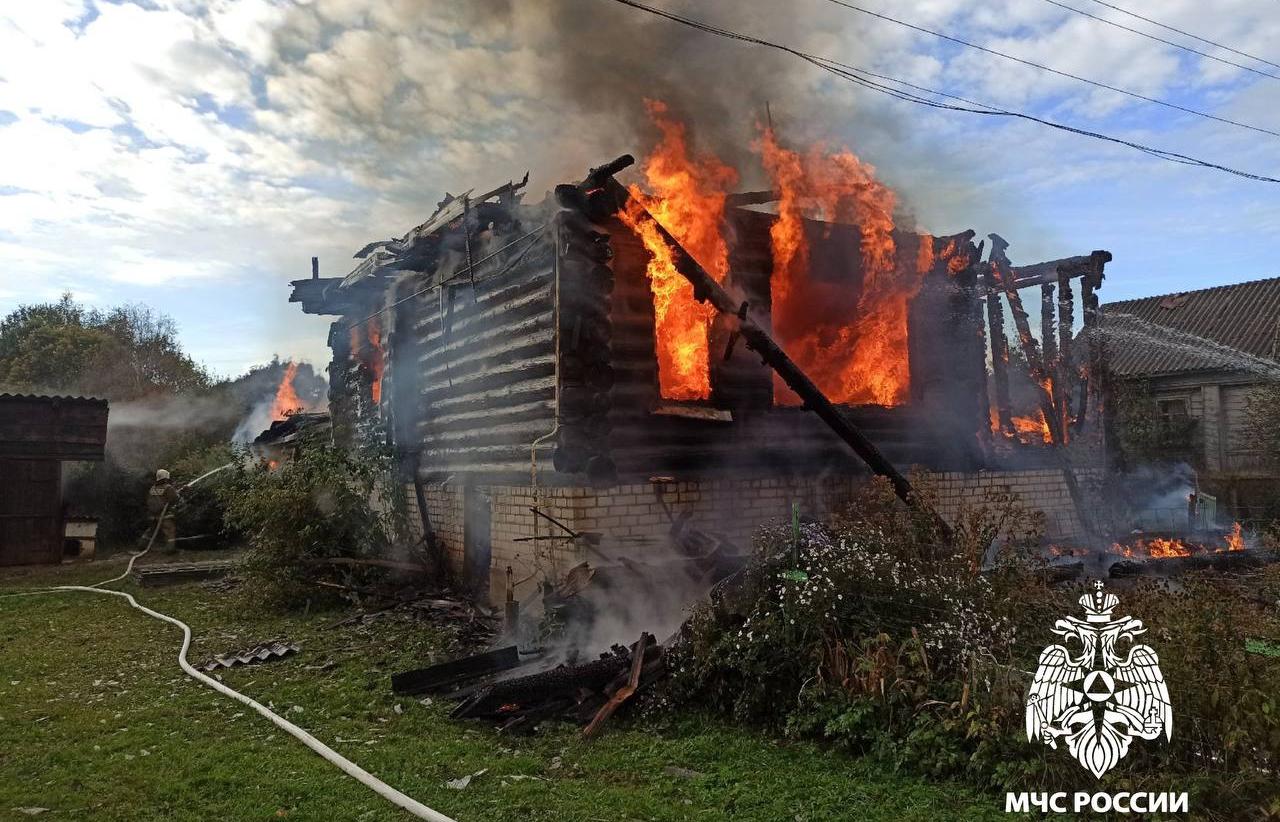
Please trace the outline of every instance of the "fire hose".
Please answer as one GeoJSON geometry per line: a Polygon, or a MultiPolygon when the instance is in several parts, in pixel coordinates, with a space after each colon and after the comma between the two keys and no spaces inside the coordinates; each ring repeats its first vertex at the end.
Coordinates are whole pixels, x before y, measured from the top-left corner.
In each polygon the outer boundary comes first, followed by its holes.
{"type": "MultiPolygon", "coordinates": [[[[189,663],[187,656],[192,636],[191,628],[181,620],[142,605],[129,593],[98,587],[126,578],[131,571],[136,560],[149,552],[159,532],[169,505],[167,501],[159,514],[156,526],[145,549],[131,556],[125,571],[117,576],[90,586],[55,586],[51,588],[0,595],[0,598],[37,595],[67,591],[111,595],[123,598],[134,608],[154,618],[178,627],[184,635],[178,654],[178,664],[187,675],[217,692],[247,706],[302,743],[333,765],[383,798],[418,818],[432,822],[456,822],[452,818],[436,811],[387,784],[340,754],[302,728],[282,717],[260,703],[199,671],[189,663]]],[[[191,483],[187,487],[204,478],[200,477],[191,483]]]]}

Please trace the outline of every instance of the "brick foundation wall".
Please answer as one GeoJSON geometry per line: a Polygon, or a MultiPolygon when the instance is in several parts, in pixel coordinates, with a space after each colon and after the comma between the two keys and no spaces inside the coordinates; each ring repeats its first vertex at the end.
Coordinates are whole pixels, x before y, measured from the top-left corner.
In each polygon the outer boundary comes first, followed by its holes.
{"type": "MultiPolygon", "coordinates": [[[[983,471],[971,474],[961,473],[940,473],[930,475],[934,483],[938,501],[939,513],[951,522],[964,504],[979,504],[988,492],[1005,490],[1013,492],[1028,506],[1043,513],[1045,517],[1045,538],[1052,541],[1070,541],[1083,539],[1085,533],[1061,472],[1056,469],[1018,471],[983,471]]],[[[1078,483],[1087,499],[1091,487],[1101,475],[1096,469],[1077,471],[1078,483]]]]}
{"type": "MultiPolygon", "coordinates": [[[[861,477],[828,476],[821,478],[774,478],[621,485],[606,489],[574,487],[540,488],[536,493],[537,507],[576,531],[597,531],[607,538],[636,540],[635,556],[644,557],[645,537],[661,544],[670,529],[668,509],[674,514],[691,510],[693,523],[705,530],[719,533],[746,549],[761,524],[789,521],[792,502],[798,502],[803,516],[821,517],[842,507],[865,479],[861,477]]],[[[473,487],[428,485],[424,488],[432,525],[455,571],[462,572],[465,554],[467,494],[482,495],[473,501],[482,512],[487,498],[491,552],[489,588],[490,600],[497,603],[505,597],[507,566],[512,568],[518,600],[534,591],[539,565],[561,571],[576,563],[593,558],[562,541],[516,542],[521,538],[561,533],[555,526],[533,515],[529,509],[535,505],[535,490],[528,486],[491,486],[473,487]]],[[[951,521],[965,503],[978,504],[989,490],[1010,490],[1045,515],[1047,539],[1068,540],[1081,538],[1082,528],[1060,472],[1055,470],[931,474],[941,514],[951,521]]],[[[1082,471],[1081,484],[1088,488],[1091,476],[1082,471]]]]}

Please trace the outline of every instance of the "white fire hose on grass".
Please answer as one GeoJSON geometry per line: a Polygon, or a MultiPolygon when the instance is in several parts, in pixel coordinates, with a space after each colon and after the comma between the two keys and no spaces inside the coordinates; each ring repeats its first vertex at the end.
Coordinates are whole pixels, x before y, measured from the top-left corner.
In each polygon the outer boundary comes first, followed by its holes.
{"type": "Polygon", "coordinates": [[[177,661],[184,672],[197,681],[221,694],[248,706],[332,764],[385,799],[417,817],[430,822],[456,822],[451,818],[434,810],[387,784],[329,747],[305,730],[277,714],[262,704],[214,679],[193,667],[187,659],[192,633],[190,627],[180,620],[142,605],[130,593],[104,589],[99,586],[124,579],[131,571],[136,560],[149,552],[159,531],[168,506],[166,502],[157,520],[157,525],[145,549],[131,557],[125,571],[120,575],[89,586],[55,586],[51,588],[0,595],[4,598],[70,591],[110,595],[123,598],[134,608],[154,618],[178,627],[184,634],[177,661]]]}

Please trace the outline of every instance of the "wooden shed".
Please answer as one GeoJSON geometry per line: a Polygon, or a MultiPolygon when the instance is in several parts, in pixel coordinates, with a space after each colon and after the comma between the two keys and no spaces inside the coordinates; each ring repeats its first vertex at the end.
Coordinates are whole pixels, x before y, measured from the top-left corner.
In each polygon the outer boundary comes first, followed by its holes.
{"type": "Polygon", "coordinates": [[[70,397],[0,394],[0,565],[51,564],[60,562],[63,556],[65,522],[62,495],[62,462],[67,461],[98,461],[103,459],[109,406],[106,400],[70,397]]]}

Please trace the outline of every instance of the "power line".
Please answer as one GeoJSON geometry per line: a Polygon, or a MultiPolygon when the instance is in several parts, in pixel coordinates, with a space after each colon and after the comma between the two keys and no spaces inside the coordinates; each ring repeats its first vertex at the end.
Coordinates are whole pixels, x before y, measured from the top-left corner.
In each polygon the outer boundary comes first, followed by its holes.
{"type": "Polygon", "coordinates": [[[1079,128],[1021,112],[1001,108],[925,87],[802,51],[794,48],[729,30],[632,0],[613,0],[619,3],[713,35],[788,53],[826,71],[863,87],[893,96],[898,99],[939,109],[993,116],[1002,116],[1022,119],[1074,134],[1126,146],[1168,161],[1218,170],[1234,175],[1263,182],[1280,183],[1280,179],[1246,172],[1190,156],[1079,128]],[[954,100],[967,104],[962,106],[940,102],[876,82],[881,80],[938,97],[954,100]]]}
{"type": "Polygon", "coordinates": [[[1135,92],[1068,72],[1063,71],[1000,51],[882,14],[842,0],[827,0],[834,4],[882,20],[1024,65],[1143,101],[1208,119],[1280,138],[1279,132],[1218,116],[1204,111],[1135,92]]]}
{"type": "MultiPolygon", "coordinates": [[[[854,80],[860,84],[876,90],[884,90],[900,99],[948,110],[996,116],[1004,116],[1022,119],[1067,132],[1129,147],[1167,161],[1213,169],[1250,179],[1266,182],[1280,182],[1280,179],[1246,172],[1190,156],[1149,146],[1117,137],[1072,126],[1021,112],[1004,109],[956,95],[930,89],[888,76],[852,67],[833,61],[826,61],[851,72],[860,72],[865,75],[948,99],[953,99],[968,105],[964,106],[947,105],[890,89],[879,84],[854,80]]],[[[847,77],[847,73],[824,66],[828,71],[847,77]]]]}
{"type": "Polygon", "coordinates": [[[1241,56],[1280,69],[1280,64],[1256,56],[1231,47],[1159,22],[1127,10],[1118,6],[1099,0],[1091,0],[1099,5],[1109,8],[1148,23],[1241,56]]]}
{"type": "MultiPolygon", "coordinates": [[[[1269,78],[1280,80],[1280,75],[1271,73],[1223,58],[1168,40],[1147,33],[1054,0],[1043,0],[1049,4],[1094,20],[1138,35],[1148,39],[1186,51],[1193,54],[1269,78]]],[[[1190,37],[1195,37],[1183,32],[1178,32],[1190,37]]],[[[1215,43],[1219,48],[1229,48],[1215,43]]],[[[1267,62],[1251,56],[1251,59],[1267,62]]]]}

